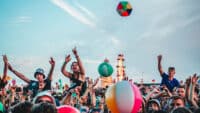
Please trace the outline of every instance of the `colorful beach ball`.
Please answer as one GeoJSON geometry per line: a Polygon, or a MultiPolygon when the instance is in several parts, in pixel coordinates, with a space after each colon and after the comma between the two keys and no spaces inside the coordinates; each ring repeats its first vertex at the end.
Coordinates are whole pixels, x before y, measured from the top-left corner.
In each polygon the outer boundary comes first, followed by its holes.
{"type": "Polygon", "coordinates": [[[119,2],[119,3],[117,7],[117,11],[119,14],[120,15],[124,17],[125,17],[130,15],[132,11],[132,7],[130,3],[127,1],[123,1],[119,2]]]}
{"type": "Polygon", "coordinates": [[[58,113],[79,113],[81,112],[77,109],[71,106],[65,105],[61,106],[57,108],[58,113]]]}
{"type": "Polygon", "coordinates": [[[137,113],[140,108],[142,105],[142,97],[140,92],[138,88],[133,84],[127,81],[122,81],[120,82],[119,82],[114,85],[110,86],[107,90],[105,95],[106,97],[106,103],[109,109],[110,109],[112,113],[137,113]]]}
{"type": "Polygon", "coordinates": [[[109,61],[106,59],[107,60],[103,60],[105,61],[99,65],[98,70],[99,74],[104,77],[108,77],[112,75],[113,71],[113,68],[110,63],[109,65],[109,61]]]}

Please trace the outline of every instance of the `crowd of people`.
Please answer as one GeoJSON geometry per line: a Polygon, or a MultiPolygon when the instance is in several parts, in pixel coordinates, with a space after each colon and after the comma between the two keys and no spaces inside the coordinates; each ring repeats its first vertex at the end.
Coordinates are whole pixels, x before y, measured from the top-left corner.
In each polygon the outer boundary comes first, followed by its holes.
{"type": "MultiPolygon", "coordinates": [[[[34,76],[37,80],[31,80],[25,75],[15,69],[9,62],[6,55],[3,55],[4,69],[2,79],[0,76],[0,113],[59,113],[57,109],[58,106],[67,105],[72,106],[78,109],[82,113],[111,113],[105,102],[105,93],[109,86],[103,87],[95,87],[100,79],[93,80],[89,77],[86,77],[85,70],[76,48],[75,47],[72,51],[76,59],[71,65],[71,70],[66,70],[66,66],[71,60],[71,56],[67,55],[61,68],[62,74],[70,80],[70,84],[62,87],[56,84],[56,86],[51,84],[53,79],[53,73],[55,66],[55,61],[51,57],[49,62],[51,67],[48,75],[46,76],[43,69],[39,68],[35,71],[34,76]],[[22,87],[15,84],[8,84],[6,77],[7,75],[7,71],[11,71],[15,75],[28,84],[22,87]]],[[[141,92],[143,99],[141,107],[138,113],[200,113],[200,95],[199,91],[200,87],[198,84],[198,77],[196,73],[188,77],[184,82],[180,83],[180,81],[174,77],[175,75],[175,67],[168,67],[168,73],[165,73],[162,67],[161,63],[162,59],[162,55],[159,55],[157,59],[158,61],[158,70],[162,79],[162,80],[159,86],[153,85],[147,86],[141,83],[134,83],[131,78],[130,81],[127,76],[123,79],[137,85],[141,92]]]]}

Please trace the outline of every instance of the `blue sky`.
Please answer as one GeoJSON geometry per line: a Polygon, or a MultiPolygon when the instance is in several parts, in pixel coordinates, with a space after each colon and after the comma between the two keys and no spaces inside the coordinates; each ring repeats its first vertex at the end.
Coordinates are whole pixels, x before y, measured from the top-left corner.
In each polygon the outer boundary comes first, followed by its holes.
{"type": "MultiPolygon", "coordinates": [[[[56,61],[56,68],[54,74],[54,82],[61,78],[66,82],[69,80],[61,74],[60,69],[66,55],[68,54],[72,54],[71,49],[76,46],[86,69],[87,76],[94,78],[99,77],[97,70],[98,65],[106,58],[110,59],[111,63],[115,68],[117,55],[122,52],[125,56],[126,73],[129,77],[134,79],[134,81],[139,81],[143,77],[145,82],[150,82],[154,78],[158,83],[160,79],[157,69],[157,63],[156,59],[158,54],[163,54],[163,68],[167,71],[168,66],[176,66],[176,78],[183,80],[189,75],[196,73],[200,74],[200,43],[200,13],[199,0],[128,0],[131,4],[133,8],[133,12],[130,16],[125,18],[118,15],[116,11],[116,7],[120,0],[0,0],[0,54],[7,54],[10,62],[16,70],[18,70],[33,80],[33,74],[36,68],[40,67],[45,69],[46,73],[48,73],[50,66],[48,62],[51,55],[56,61]]],[[[3,63],[0,59],[0,73],[3,73],[3,63]]],[[[10,76],[20,82],[22,81],[9,72],[10,76]]],[[[115,72],[112,76],[115,77],[115,72]]],[[[75,60],[73,57],[71,61],[75,60]]]]}

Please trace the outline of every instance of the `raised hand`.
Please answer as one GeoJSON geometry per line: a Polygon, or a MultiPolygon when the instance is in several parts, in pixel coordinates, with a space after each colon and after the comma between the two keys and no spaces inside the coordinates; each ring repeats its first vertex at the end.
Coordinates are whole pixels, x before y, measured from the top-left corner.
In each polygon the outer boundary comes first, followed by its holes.
{"type": "Polygon", "coordinates": [[[8,67],[8,60],[6,55],[3,55],[4,67],[3,76],[2,80],[3,78],[3,82],[4,82],[8,81],[6,79],[8,67]]]}
{"type": "Polygon", "coordinates": [[[88,87],[89,89],[93,87],[93,82],[91,78],[89,81],[88,79],[88,87]]]}
{"type": "Polygon", "coordinates": [[[162,55],[158,55],[157,57],[158,61],[161,61],[162,59],[162,55]]]}
{"type": "Polygon", "coordinates": [[[67,55],[66,59],[65,57],[65,62],[68,63],[71,59],[70,55],[67,55]]]}
{"type": "Polygon", "coordinates": [[[83,66],[82,61],[81,61],[76,48],[75,46],[72,50],[72,51],[75,56],[78,63],[79,69],[80,67],[80,72],[82,76],[81,76],[84,80],[85,78],[85,71],[83,66]]]}
{"type": "Polygon", "coordinates": [[[196,73],[192,76],[191,81],[191,83],[194,85],[197,83],[198,77],[196,73]]]}
{"type": "Polygon", "coordinates": [[[6,55],[3,55],[3,59],[4,63],[8,64],[8,60],[6,55]]]}
{"type": "Polygon", "coordinates": [[[188,87],[189,86],[191,82],[191,76],[190,76],[186,79],[185,83],[188,87]]]}
{"type": "Polygon", "coordinates": [[[53,58],[51,56],[49,63],[51,64],[51,68],[49,72],[48,77],[47,79],[52,80],[53,72],[55,66],[55,62],[53,58]]]}
{"type": "Polygon", "coordinates": [[[161,54],[157,56],[158,62],[158,70],[160,74],[161,77],[163,77],[164,72],[161,64],[162,56],[161,54]]]}
{"type": "Polygon", "coordinates": [[[98,82],[100,79],[101,78],[97,78],[96,81],[98,82]]]}
{"type": "Polygon", "coordinates": [[[51,57],[49,62],[53,67],[55,64],[55,62],[53,58],[51,57]]]}
{"type": "Polygon", "coordinates": [[[151,91],[156,94],[160,92],[158,88],[155,88],[151,91]]]}
{"type": "Polygon", "coordinates": [[[163,90],[167,92],[170,92],[168,88],[165,86],[163,86],[163,90]]]}
{"type": "Polygon", "coordinates": [[[75,56],[79,55],[77,53],[77,50],[75,46],[72,50],[72,51],[75,56]]]}

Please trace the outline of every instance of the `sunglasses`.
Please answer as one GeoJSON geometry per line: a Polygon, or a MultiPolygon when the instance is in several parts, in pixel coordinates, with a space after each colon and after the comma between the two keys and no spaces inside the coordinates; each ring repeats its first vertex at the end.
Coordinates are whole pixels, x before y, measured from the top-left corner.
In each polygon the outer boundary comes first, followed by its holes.
{"type": "Polygon", "coordinates": [[[172,107],[176,106],[180,106],[182,104],[177,103],[177,104],[172,103],[171,105],[172,107]]]}

